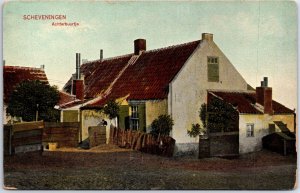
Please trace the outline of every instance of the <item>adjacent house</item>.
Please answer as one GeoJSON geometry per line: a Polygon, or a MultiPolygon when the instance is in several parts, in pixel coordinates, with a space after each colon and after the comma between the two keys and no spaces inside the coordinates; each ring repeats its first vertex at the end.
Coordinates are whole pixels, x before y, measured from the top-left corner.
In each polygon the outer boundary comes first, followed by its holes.
{"type": "Polygon", "coordinates": [[[256,91],[208,91],[208,103],[214,97],[222,100],[227,103],[231,104],[239,113],[239,119],[238,128],[239,126],[238,139],[238,149],[240,154],[245,153],[261,150],[262,148],[262,138],[270,134],[275,133],[283,133],[281,135],[285,135],[284,133],[295,133],[295,112],[292,110],[277,102],[272,99],[272,88],[268,86],[268,81],[266,77],[261,83],[261,87],[256,87],[256,91]]]}
{"type": "Polygon", "coordinates": [[[6,124],[13,119],[12,118],[11,116],[6,114],[6,110],[8,105],[10,96],[17,85],[22,82],[27,80],[31,81],[32,80],[39,80],[49,85],[47,77],[44,70],[44,66],[42,64],[41,68],[26,67],[14,66],[3,66],[4,94],[3,96],[4,100],[3,119],[3,123],[6,124]]]}
{"type": "MultiPolygon", "coordinates": [[[[4,98],[3,120],[3,124],[6,124],[10,122],[13,118],[5,112],[9,103],[9,100],[10,96],[14,90],[17,85],[24,81],[29,81],[38,80],[46,84],[49,84],[46,74],[44,70],[44,65],[40,65],[42,66],[39,68],[30,67],[10,66],[4,66],[3,69],[4,90],[4,94],[3,98],[4,98]]],[[[61,91],[59,92],[60,98],[60,99],[57,105],[59,106],[64,105],[65,105],[71,102],[76,101],[76,97],[67,93],[61,91]]],[[[20,118],[14,117],[14,121],[21,121],[21,119],[20,118]]]]}
{"type": "Polygon", "coordinates": [[[207,90],[212,89],[216,89],[226,91],[237,92],[246,91],[250,88],[248,84],[213,40],[213,34],[203,33],[202,39],[182,44],[151,50],[146,50],[146,39],[135,39],[133,48],[134,52],[129,54],[112,58],[102,59],[102,53],[99,60],[88,62],[80,66],[80,54],[76,54],[76,72],[64,87],[64,91],[76,95],[77,100],[72,103],[61,106],[61,116],[63,121],[76,120],[81,121],[82,126],[81,133],[82,140],[87,139],[88,126],[93,126],[99,124],[102,119],[107,119],[100,109],[111,99],[117,100],[121,105],[121,112],[118,118],[109,122],[122,128],[145,131],[150,131],[150,126],[153,120],[162,114],[170,114],[174,121],[173,131],[171,135],[176,141],[176,153],[198,150],[199,140],[192,138],[187,135],[187,129],[191,128],[191,124],[200,122],[198,112],[201,105],[207,102],[207,90]]]}

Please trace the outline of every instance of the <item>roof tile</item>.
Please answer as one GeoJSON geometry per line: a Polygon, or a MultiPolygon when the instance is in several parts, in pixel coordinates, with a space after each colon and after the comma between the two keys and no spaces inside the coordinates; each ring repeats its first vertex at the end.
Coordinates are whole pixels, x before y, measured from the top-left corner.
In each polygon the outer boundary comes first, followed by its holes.
{"type": "Polygon", "coordinates": [[[16,86],[20,83],[26,80],[39,80],[48,84],[48,80],[44,70],[43,70],[39,68],[26,67],[14,66],[4,66],[3,72],[4,84],[4,102],[8,102],[10,96],[16,86]]]}
{"type": "MultiPolygon", "coordinates": [[[[256,93],[254,92],[247,92],[217,91],[209,91],[208,96],[208,98],[215,96],[216,96],[233,105],[233,106],[237,106],[238,110],[240,113],[259,114],[264,114],[256,108],[255,109],[256,97],[256,93]]],[[[274,114],[292,114],[295,112],[294,111],[277,102],[273,100],[272,103],[274,114]]]]}

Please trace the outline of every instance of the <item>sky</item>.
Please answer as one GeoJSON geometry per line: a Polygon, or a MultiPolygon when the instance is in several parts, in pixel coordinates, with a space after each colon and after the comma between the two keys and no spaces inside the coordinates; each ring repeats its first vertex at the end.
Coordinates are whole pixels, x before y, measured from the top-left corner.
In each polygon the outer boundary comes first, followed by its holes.
{"type": "Polygon", "coordinates": [[[3,14],[3,57],[6,65],[19,66],[39,67],[45,64],[45,71],[51,85],[57,85],[60,89],[75,71],[76,53],[81,53],[81,58],[91,60],[99,59],[99,50],[104,49],[104,58],[133,53],[133,40],[140,38],[147,39],[147,50],[169,46],[201,39],[201,33],[213,33],[215,42],[249,84],[253,87],[259,86],[261,81],[265,76],[269,78],[269,84],[273,89],[273,99],[292,109],[297,108],[297,23],[297,4],[292,1],[217,1],[213,2],[193,1],[161,2],[127,2],[105,1],[36,1],[10,1],[4,3],[3,14]],[[24,20],[23,15],[66,15],[67,20],[24,20]],[[80,26],[52,26],[52,22],[77,22],[80,26]]]}

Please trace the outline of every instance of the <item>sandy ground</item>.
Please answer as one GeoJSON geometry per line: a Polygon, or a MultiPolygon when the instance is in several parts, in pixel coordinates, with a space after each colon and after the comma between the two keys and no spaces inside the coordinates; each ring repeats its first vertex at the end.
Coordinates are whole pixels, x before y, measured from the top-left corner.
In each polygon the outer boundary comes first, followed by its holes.
{"type": "Polygon", "coordinates": [[[143,153],[126,149],[122,149],[112,145],[104,145],[87,150],[72,148],[65,148],[54,151],[46,151],[41,155],[34,153],[29,153],[21,155],[10,156],[4,158],[4,188],[9,189],[83,189],[87,190],[94,189],[111,189],[115,190],[132,189],[153,190],[168,189],[172,190],[181,189],[245,189],[249,190],[254,189],[278,189],[282,190],[294,188],[296,176],[296,157],[292,156],[285,157],[273,152],[265,151],[244,155],[234,159],[209,158],[203,159],[198,159],[191,157],[179,157],[167,158],[143,153]]]}

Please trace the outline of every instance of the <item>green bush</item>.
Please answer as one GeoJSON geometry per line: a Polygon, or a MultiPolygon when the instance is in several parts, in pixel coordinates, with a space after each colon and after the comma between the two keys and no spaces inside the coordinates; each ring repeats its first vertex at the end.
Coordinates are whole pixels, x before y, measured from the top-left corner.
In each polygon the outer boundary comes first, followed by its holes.
{"type": "Polygon", "coordinates": [[[120,108],[118,103],[114,100],[109,100],[105,106],[104,105],[104,109],[103,109],[105,114],[109,116],[109,119],[112,119],[118,116],[119,114],[120,108]]]}
{"type": "Polygon", "coordinates": [[[161,136],[161,135],[165,136],[169,136],[171,129],[172,131],[172,126],[174,125],[173,120],[170,115],[160,115],[159,117],[152,122],[151,127],[151,131],[150,133],[155,136],[161,136]]]}

